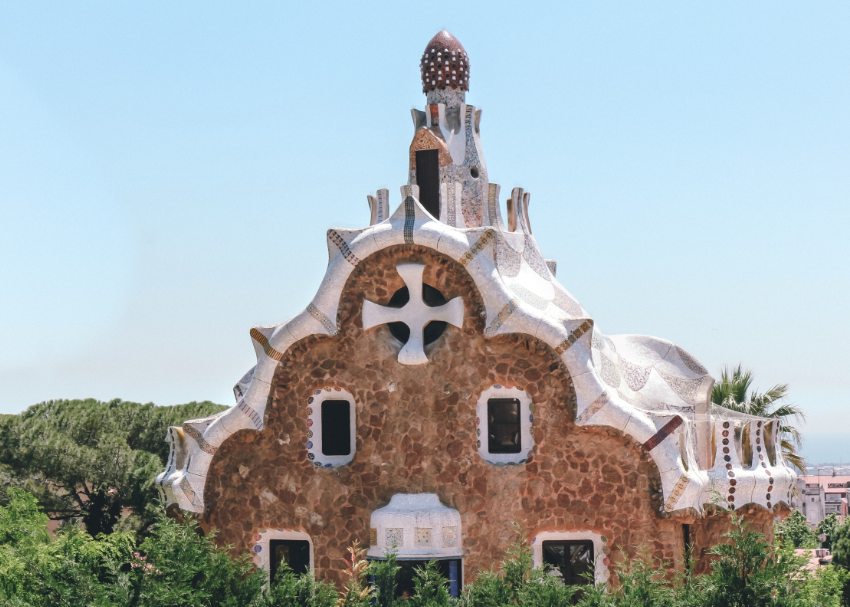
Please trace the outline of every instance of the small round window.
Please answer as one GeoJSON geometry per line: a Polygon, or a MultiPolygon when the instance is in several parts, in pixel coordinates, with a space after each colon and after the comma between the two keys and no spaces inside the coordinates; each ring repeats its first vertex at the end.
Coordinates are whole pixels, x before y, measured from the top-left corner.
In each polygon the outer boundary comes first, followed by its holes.
{"type": "Polygon", "coordinates": [[[470,174],[473,179],[478,179],[479,177],[479,171],[477,167],[471,167],[470,170],[470,174]]]}

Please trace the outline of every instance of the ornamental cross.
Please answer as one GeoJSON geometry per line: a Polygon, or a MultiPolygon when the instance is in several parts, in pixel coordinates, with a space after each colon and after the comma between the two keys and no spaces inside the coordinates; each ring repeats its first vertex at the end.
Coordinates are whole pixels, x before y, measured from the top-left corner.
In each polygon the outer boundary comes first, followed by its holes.
{"type": "Polygon", "coordinates": [[[432,321],[444,321],[461,329],[463,323],[464,309],[462,297],[457,297],[440,306],[431,307],[424,303],[422,295],[423,273],[426,265],[420,264],[402,264],[395,267],[408,289],[409,301],[401,308],[386,307],[367,300],[363,302],[362,318],[364,331],[384,323],[402,322],[410,329],[410,337],[399,353],[398,362],[407,365],[415,365],[427,363],[428,359],[424,352],[424,327],[432,321]]]}

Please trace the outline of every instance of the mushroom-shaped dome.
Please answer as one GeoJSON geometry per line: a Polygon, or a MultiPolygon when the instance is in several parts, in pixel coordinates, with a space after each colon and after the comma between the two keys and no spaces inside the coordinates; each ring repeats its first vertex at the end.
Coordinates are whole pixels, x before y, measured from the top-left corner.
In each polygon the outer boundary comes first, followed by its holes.
{"type": "Polygon", "coordinates": [[[370,531],[370,547],[366,555],[373,558],[382,558],[387,551],[396,550],[398,560],[418,560],[456,558],[462,557],[461,534],[461,519],[458,511],[441,504],[436,494],[397,494],[392,496],[388,505],[373,512],[371,516],[370,531]]]}
{"type": "Polygon", "coordinates": [[[420,66],[423,86],[423,92],[448,88],[465,91],[469,91],[469,61],[466,51],[458,40],[446,30],[442,30],[434,36],[428,44],[422,57],[420,66]]]}

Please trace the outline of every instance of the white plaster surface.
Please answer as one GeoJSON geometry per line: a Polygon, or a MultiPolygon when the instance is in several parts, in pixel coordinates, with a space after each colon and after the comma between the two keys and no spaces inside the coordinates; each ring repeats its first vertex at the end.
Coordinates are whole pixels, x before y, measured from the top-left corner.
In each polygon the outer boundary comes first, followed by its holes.
{"type": "Polygon", "coordinates": [[[396,494],[392,496],[388,505],[373,512],[370,519],[370,528],[371,542],[366,556],[377,558],[383,558],[386,552],[395,549],[399,559],[432,559],[458,558],[463,556],[461,518],[457,510],[443,505],[436,494],[424,493],[422,494],[396,494]]]}

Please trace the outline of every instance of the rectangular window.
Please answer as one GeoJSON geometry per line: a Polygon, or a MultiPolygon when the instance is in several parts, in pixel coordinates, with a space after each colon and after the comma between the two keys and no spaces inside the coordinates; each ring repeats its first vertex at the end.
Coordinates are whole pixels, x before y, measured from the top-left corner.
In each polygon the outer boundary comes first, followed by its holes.
{"type": "Polygon", "coordinates": [[[305,540],[270,540],[270,548],[271,556],[270,565],[270,573],[272,582],[276,581],[277,575],[283,562],[296,574],[301,574],[309,571],[310,559],[310,551],[309,542],[305,540]]]}
{"type": "Polygon", "coordinates": [[[351,432],[350,403],[346,400],[325,400],[321,404],[322,453],[327,456],[342,456],[351,454],[351,432]]]}
{"type": "Polygon", "coordinates": [[[521,449],[520,403],[518,399],[497,398],[488,400],[488,449],[490,453],[519,453],[521,449]]]}
{"type": "Polygon", "coordinates": [[[419,187],[419,200],[423,207],[436,219],[440,219],[440,195],[439,152],[436,148],[429,150],[419,150],[415,151],[416,173],[416,182],[419,187]]]}
{"type": "Polygon", "coordinates": [[[543,563],[551,566],[552,570],[559,573],[564,583],[570,585],[584,585],[593,583],[594,559],[593,543],[589,540],[556,540],[552,541],[544,541],[542,545],[543,563]]]}

